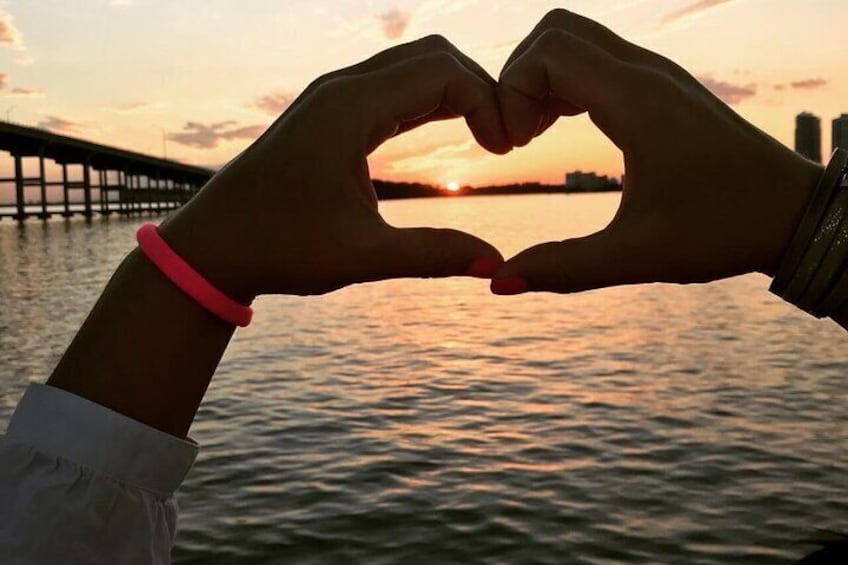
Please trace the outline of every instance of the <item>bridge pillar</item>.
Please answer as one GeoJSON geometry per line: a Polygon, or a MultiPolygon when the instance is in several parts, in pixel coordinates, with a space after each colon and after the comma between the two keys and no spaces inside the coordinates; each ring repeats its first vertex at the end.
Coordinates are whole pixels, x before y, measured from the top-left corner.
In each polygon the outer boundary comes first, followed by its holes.
{"type": "Polygon", "coordinates": [[[145,177],[146,181],[146,193],[148,202],[147,208],[150,215],[152,215],[154,211],[154,198],[153,181],[150,175],[146,173],[145,177]]]}
{"type": "Polygon", "coordinates": [[[16,214],[12,217],[19,221],[24,221],[27,217],[25,209],[24,181],[23,176],[22,157],[18,154],[14,154],[15,172],[15,182],[16,204],[16,214]]]}
{"type": "Polygon", "coordinates": [[[159,169],[157,167],[156,174],[156,184],[154,193],[156,198],[155,211],[160,214],[162,210],[162,198],[160,182],[161,181],[161,177],[159,169]]]}
{"type": "Polygon", "coordinates": [[[100,214],[107,216],[112,213],[109,204],[109,199],[110,187],[108,177],[108,171],[101,169],[97,171],[99,176],[100,198],[99,197],[100,205],[100,214]]]}
{"type": "Polygon", "coordinates": [[[90,157],[86,157],[83,164],[83,180],[84,202],[84,211],[83,213],[86,218],[91,218],[93,215],[92,207],[91,190],[90,165],[90,157]]]}
{"type": "Polygon", "coordinates": [[[137,196],[135,187],[136,181],[134,175],[128,173],[127,178],[127,182],[130,210],[131,214],[135,214],[137,210],[137,196]]]}
{"type": "Polygon", "coordinates": [[[48,211],[47,207],[46,180],[44,157],[44,147],[42,146],[39,150],[39,179],[40,187],[41,211],[38,215],[38,218],[43,220],[48,219],[51,215],[48,211]]]}
{"type": "Polygon", "coordinates": [[[133,189],[132,192],[133,209],[134,213],[138,213],[140,215],[142,212],[142,202],[139,194],[141,186],[141,181],[140,176],[136,174],[137,175],[131,175],[131,182],[130,184],[133,189]]]}
{"type": "Polygon", "coordinates": [[[118,171],[119,182],[120,186],[119,193],[119,213],[123,215],[128,215],[128,201],[129,197],[127,173],[126,168],[122,171],[118,171]]]}
{"type": "Polygon", "coordinates": [[[63,196],[63,201],[64,209],[62,213],[63,217],[67,218],[73,216],[70,210],[70,206],[69,187],[68,180],[67,163],[63,162],[62,165],[62,174],[63,196]]]}
{"type": "Polygon", "coordinates": [[[105,216],[104,199],[104,194],[105,190],[104,185],[105,184],[104,179],[103,171],[98,169],[97,172],[99,192],[99,196],[98,201],[100,214],[105,216]]]}

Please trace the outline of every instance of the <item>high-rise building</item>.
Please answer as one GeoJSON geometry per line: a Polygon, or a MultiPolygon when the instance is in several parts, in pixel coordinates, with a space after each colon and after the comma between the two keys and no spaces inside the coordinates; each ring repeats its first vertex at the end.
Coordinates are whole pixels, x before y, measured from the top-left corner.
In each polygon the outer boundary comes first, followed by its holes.
{"type": "Polygon", "coordinates": [[[795,148],[796,152],[807,158],[817,162],[822,162],[821,147],[821,126],[820,119],[816,116],[807,112],[803,112],[796,117],[795,144],[795,148]]]}
{"type": "Polygon", "coordinates": [[[566,174],[565,188],[566,192],[589,192],[609,190],[621,188],[616,179],[606,176],[602,176],[592,172],[575,171],[566,174]]]}
{"type": "Polygon", "coordinates": [[[848,114],[842,114],[841,116],[833,121],[832,140],[833,149],[841,148],[848,150],[848,114]]]}

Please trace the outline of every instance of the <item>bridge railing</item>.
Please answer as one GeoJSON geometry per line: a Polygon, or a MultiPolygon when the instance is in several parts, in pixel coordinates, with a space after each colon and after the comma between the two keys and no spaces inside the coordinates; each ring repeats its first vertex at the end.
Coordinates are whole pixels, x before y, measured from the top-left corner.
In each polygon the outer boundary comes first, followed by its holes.
{"type": "Polygon", "coordinates": [[[85,216],[118,214],[159,213],[179,207],[193,197],[213,174],[212,170],[93,143],[19,125],[0,123],[0,150],[9,153],[8,166],[0,169],[9,169],[12,175],[0,176],[0,216],[22,221],[32,217],[46,219],[56,214],[68,217],[78,214],[85,216]]]}

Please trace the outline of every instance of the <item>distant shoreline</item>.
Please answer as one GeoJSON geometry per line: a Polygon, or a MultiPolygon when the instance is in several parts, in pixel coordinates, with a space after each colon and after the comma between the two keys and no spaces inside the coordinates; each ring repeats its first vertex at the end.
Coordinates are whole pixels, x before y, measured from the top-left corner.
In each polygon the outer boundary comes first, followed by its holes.
{"type": "Polygon", "coordinates": [[[418,183],[402,183],[378,180],[372,180],[379,200],[387,200],[417,198],[449,198],[474,196],[528,194],[569,194],[621,192],[621,185],[612,183],[600,189],[588,190],[570,189],[563,185],[554,185],[538,183],[526,183],[478,187],[464,186],[456,191],[451,191],[428,184],[418,183]]]}
{"type": "MultiPolygon", "coordinates": [[[[455,192],[429,184],[396,182],[377,180],[372,180],[379,200],[389,200],[423,198],[447,198],[502,195],[557,194],[571,194],[621,192],[621,185],[613,183],[601,189],[589,190],[570,189],[563,185],[557,185],[537,183],[524,183],[478,187],[464,186],[455,192]]],[[[13,216],[18,211],[13,200],[8,202],[0,202],[0,218],[13,216]]],[[[52,214],[59,214],[63,211],[62,203],[57,201],[50,201],[48,205],[48,211],[52,214]]],[[[29,199],[25,204],[30,213],[35,214],[32,210],[40,209],[40,199],[29,199]]],[[[76,213],[80,212],[81,201],[71,201],[76,213]]]]}

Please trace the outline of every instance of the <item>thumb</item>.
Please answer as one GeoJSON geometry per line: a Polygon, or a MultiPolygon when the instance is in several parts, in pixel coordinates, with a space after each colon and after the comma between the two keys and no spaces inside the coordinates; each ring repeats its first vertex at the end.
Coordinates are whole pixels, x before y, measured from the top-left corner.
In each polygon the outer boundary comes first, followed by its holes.
{"type": "Polygon", "coordinates": [[[633,245],[617,231],[608,229],[589,236],[560,242],[548,242],[527,249],[505,263],[494,275],[491,287],[493,294],[506,295],[521,294],[530,291],[543,291],[559,293],[570,293],[623,284],[647,282],[643,266],[633,245]]]}
{"type": "Polygon", "coordinates": [[[369,270],[371,280],[412,277],[417,278],[433,278],[455,276],[471,276],[489,279],[503,263],[503,257],[499,251],[488,243],[472,235],[454,229],[408,228],[403,229],[389,227],[387,232],[381,238],[382,242],[374,256],[373,269],[369,270]]]}

